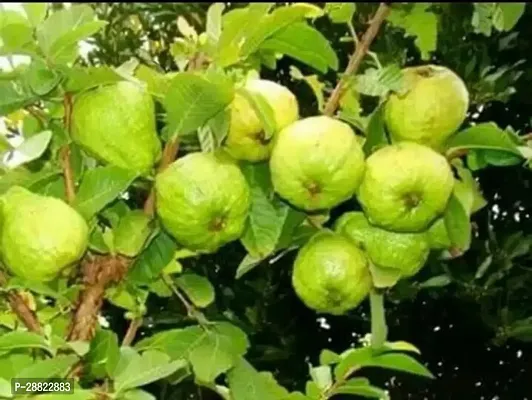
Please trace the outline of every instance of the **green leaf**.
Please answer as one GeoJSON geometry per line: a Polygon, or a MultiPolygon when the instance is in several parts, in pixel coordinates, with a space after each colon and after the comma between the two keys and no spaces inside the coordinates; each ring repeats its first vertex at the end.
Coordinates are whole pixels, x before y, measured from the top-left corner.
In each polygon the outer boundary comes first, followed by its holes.
{"type": "Polygon", "coordinates": [[[18,12],[13,10],[8,10],[0,9],[0,55],[5,55],[15,53],[20,53],[25,54],[31,48],[32,40],[32,29],[26,18],[18,12]]]}
{"type": "Polygon", "coordinates": [[[384,111],[385,103],[381,103],[375,110],[371,115],[367,128],[366,133],[366,139],[363,146],[363,149],[366,155],[368,156],[382,146],[389,144],[389,142],[386,133],[384,119],[384,111]]]}
{"type": "Polygon", "coordinates": [[[32,26],[35,27],[37,26],[45,19],[47,11],[47,3],[22,3],[22,7],[23,7],[27,17],[32,26]]]}
{"type": "Polygon", "coordinates": [[[340,355],[330,350],[326,349],[324,349],[320,354],[320,365],[325,365],[336,364],[341,361],[340,355]]]}
{"type": "Polygon", "coordinates": [[[58,72],[50,68],[42,60],[33,60],[24,76],[25,81],[33,92],[39,96],[45,96],[58,86],[62,78],[58,72]]]}
{"type": "Polygon", "coordinates": [[[140,341],[135,347],[140,350],[145,349],[158,350],[167,353],[172,359],[187,358],[192,365],[194,373],[199,380],[206,382],[212,382],[219,375],[230,369],[247,350],[249,343],[245,334],[238,328],[228,323],[221,322],[213,325],[207,330],[197,326],[161,332],[149,338],[140,341]]]}
{"type": "Polygon", "coordinates": [[[0,355],[0,378],[10,380],[16,376],[18,372],[34,363],[34,359],[29,352],[23,350],[18,352],[17,351],[0,355]]]}
{"type": "Polygon", "coordinates": [[[370,265],[370,271],[372,278],[373,283],[376,288],[387,288],[395,286],[397,282],[401,279],[402,275],[400,270],[395,268],[389,268],[378,266],[372,263],[370,265]]]}
{"type": "Polygon", "coordinates": [[[158,278],[163,269],[173,260],[177,247],[175,243],[169,235],[164,232],[162,232],[153,239],[147,247],[140,255],[133,264],[128,273],[128,280],[133,283],[140,284],[148,284],[158,278]]]}
{"type": "Polygon", "coordinates": [[[356,10],[356,3],[326,3],[325,11],[330,19],[333,23],[350,23],[356,10]]]}
{"type": "Polygon", "coordinates": [[[500,9],[502,13],[503,21],[503,30],[508,31],[514,28],[517,23],[524,13],[526,7],[526,3],[519,3],[514,2],[510,3],[498,3],[497,5],[500,9]]]}
{"type": "Polygon", "coordinates": [[[287,394],[274,380],[265,375],[260,373],[242,357],[231,370],[227,374],[229,385],[233,400],[275,400],[284,399],[287,394]],[[281,391],[281,396],[278,395],[281,391]]]}
{"type": "Polygon", "coordinates": [[[107,66],[89,67],[84,67],[74,66],[71,68],[65,68],[63,72],[64,72],[66,79],[65,84],[64,82],[65,91],[75,93],[88,90],[101,85],[111,84],[125,79],[112,68],[107,66]]]}
{"type": "Polygon", "coordinates": [[[516,144],[512,140],[507,132],[499,128],[495,123],[489,122],[473,126],[459,132],[451,138],[447,144],[447,155],[453,154],[457,151],[464,149],[482,149],[502,151],[511,153],[517,156],[521,156],[516,144]]]}
{"type": "Polygon", "coordinates": [[[36,187],[41,185],[54,179],[61,174],[61,170],[54,166],[52,167],[48,167],[36,172],[32,172],[24,168],[18,168],[13,170],[7,171],[4,175],[0,176],[0,194],[5,193],[12,185],[19,185],[33,191],[36,187]]]}
{"type": "Polygon", "coordinates": [[[425,281],[418,284],[418,287],[423,288],[443,287],[449,285],[452,281],[450,277],[446,274],[436,276],[432,277],[425,281]]]}
{"type": "Polygon", "coordinates": [[[179,135],[187,135],[194,131],[204,124],[225,108],[232,100],[234,95],[233,88],[225,81],[214,83],[204,78],[189,72],[185,72],[177,75],[172,81],[163,102],[167,112],[170,136],[179,135]]]}
{"type": "Polygon", "coordinates": [[[410,343],[403,341],[397,341],[395,342],[386,342],[384,345],[383,349],[386,351],[400,351],[411,352],[419,354],[421,354],[420,350],[416,347],[410,343]]]}
{"type": "Polygon", "coordinates": [[[235,276],[236,279],[239,279],[247,273],[249,272],[257,266],[258,266],[261,261],[263,261],[263,257],[255,257],[249,254],[247,254],[242,260],[237,268],[237,270],[235,276]]]}
{"type": "Polygon", "coordinates": [[[137,389],[133,390],[127,391],[124,394],[117,399],[119,400],[158,400],[153,395],[145,391],[137,389]]]}
{"type": "Polygon", "coordinates": [[[208,39],[212,45],[216,45],[220,38],[222,31],[222,14],[225,8],[225,3],[212,3],[209,7],[207,12],[206,29],[206,33],[208,39]]]}
{"type": "Polygon", "coordinates": [[[74,206],[88,221],[108,204],[114,200],[124,191],[125,191],[137,176],[135,172],[129,171],[113,165],[109,165],[88,170],[84,176],[78,191],[74,206]]]}
{"type": "Polygon", "coordinates": [[[403,89],[403,73],[399,66],[395,64],[391,64],[381,69],[371,68],[366,69],[363,75],[358,75],[356,78],[356,90],[364,95],[380,97],[386,96],[390,92],[401,92],[403,89]]]}
{"type": "Polygon", "coordinates": [[[141,64],[136,69],[133,76],[146,84],[147,91],[159,100],[163,100],[169,88],[170,78],[166,75],[157,71],[156,70],[145,65],[141,64]]]}
{"type": "Polygon", "coordinates": [[[405,354],[395,353],[387,353],[375,356],[364,363],[363,366],[379,367],[382,368],[400,371],[404,372],[429,378],[434,378],[431,372],[424,366],[412,357],[405,354]]]}
{"type": "Polygon", "coordinates": [[[293,210],[279,199],[273,195],[273,189],[271,185],[270,172],[267,164],[263,163],[259,164],[247,164],[242,166],[242,171],[251,189],[252,203],[247,224],[241,239],[242,243],[253,258],[264,258],[271,254],[276,249],[283,236],[287,235],[291,236],[296,226],[289,223],[299,213],[293,210]]]}
{"type": "Polygon", "coordinates": [[[121,218],[119,224],[113,232],[114,236],[114,248],[119,253],[129,257],[133,257],[139,254],[152,232],[152,223],[151,218],[146,215],[142,210],[131,210],[128,214],[121,218]]]}
{"type": "Polygon", "coordinates": [[[38,27],[36,32],[38,41],[41,48],[47,56],[49,60],[61,63],[65,63],[73,60],[77,54],[77,46],[78,42],[89,37],[101,29],[108,22],[95,20],[95,14],[91,7],[82,3],[81,5],[74,5],[68,9],[62,9],[53,13],[38,27]]]}
{"type": "Polygon", "coordinates": [[[99,329],[90,344],[90,349],[85,358],[85,364],[88,368],[92,376],[96,379],[101,379],[108,375],[110,375],[115,369],[119,359],[120,353],[117,335],[113,332],[108,330],[99,329]]]}
{"type": "Polygon", "coordinates": [[[75,355],[59,355],[54,358],[36,361],[35,363],[25,368],[18,373],[16,377],[19,378],[39,378],[46,379],[44,378],[64,377],[75,363],[80,359],[75,355]]]}
{"type": "Polygon", "coordinates": [[[0,115],[6,115],[10,113],[33,103],[39,98],[32,92],[28,86],[17,81],[0,81],[0,93],[3,93],[0,97],[0,115]]]}
{"type": "Polygon", "coordinates": [[[411,36],[415,37],[415,43],[420,52],[423,60],[428,60],[432,51],[436,50],[437,45],[438,23],[438,17],[432,12],[428,10],[432,3],[415,3],[409,11],[393,8],[387,19],[392,24],[405,30],[406,36],[411,36]]]}
{"type": "Polygon", "coordinates": [[[49,351],[49,347],[44,337],[38,334],[30,332],[18,331],[13,331],[7,333],[0,336],[0,352],[11,351],[17,349],[34,348],[38,348],[49,351]]]}
{"type": "Polygon", "coordinates": [[[318,367],[310,368],[310,375],[312,379],[316,384],[321,391],[325,391],[331,387],[333,382],[332,375],[332,371],[330,366],[326,365],[323,365],[318,367]]]}
{"type": "Polygon", "coordinates": [[[13,396],[11,382],[5,379],[1,378],[0,379],[0,398],[12,398],[13,396]]]}
{"type": "Polygon", "coordinates": [[[386,391],[377,387],[371,385],[363,378],[356,378],[349,380],[337,387],[333,392],[333,394],[346,394],[360,396],[366,398],[372,398],[382,400],[389,400],[390,398],[386,391]]]}
{"type": "Polygon", "coordinates": [[[176,280],[178,287],[182,289],[196,307],[204,308],[210,305],[215,300],[215,293],[214,288],[207,278],[191,273],[187,273],[178,277],[176,280]]]}
{"type": "Polygon", "coordinates": [[[255,93],[245,89],[246,88],[240,88],[237,92],[241,95],[247,100],[252,107],[254,111],[259,118],[264,129],[265,139],[270,139],[277,131],[275,116],[273,109],[266,99],[261,95],[259,93],[255,93]]]}
{"type": "Polygon", "coordinates": [[[252,3],[247,7],[233,10],[225,14],[223,18],[222,32],[220,36],[217,53],[213,60],[221,67],[227,67],[239,61],[242,43],[253,32],[258,29],[257,21],[261,21],[268,13],[274,3],[252,3]]]}
{"type": "Polygon", "coordinates": [[[336,54],[329,41],[318,31],[305,23],[296,23],[287,27],[270,38],[263,43],[260,48],[263,50],[267,50],[284,54],[308,65],[325,74],[330,67],[335,71],[338,69],[338,59],[336,54]]]}
{"type": "Polygon", "coordinates": [[[474,10],[472,18],[472,25],[474,28],[475,33],[481,33],[487,36],[491,36],[492,26],[492,18],[496,8],[498,4],[491,2],[489,3],[473,3],[474,7],[474,10]]]}
{"type": "Polygon", "coordinates": [[[471,230],[469,214],[455,194],[453,193],[450,199],[444,214],[444,222],[450,241],[454,247],[461,251],[465,251],[469,248],[471,241],[471,230]]]}
{"type": "Polygon", "coordinates": [[[351,373],[352,371],[365,365],[372,359],[373,355],[373,349],[370,347],[364,347],[362,348],[354,349],[350,351],[348,355],[344,357],[336,367],[334,371],[334,375],[336,380],[343,379],[351,373]]]}
{"type": "Polygon", "coordinates": [[[177,360],[171,361],[169,356],[159,351],[145,351],[142,355],[138,355],[128,358],[127,366],[115,377],[114,384],[114,388],[117,393],[123,392],[130,389],[146,385],[150,383],[167,377],[179,369],[187,366],[184,360],[177,360]]]}
{"type": "Polygon", "coordinates": [[[8,151],[8,155],[4,163],[9,168],[15,168],[28,163],[41,157],[47,149],[52,137],[52,132],[48,130],[42,132],[27,139],[20,145],[14,149],[8,151]]]}

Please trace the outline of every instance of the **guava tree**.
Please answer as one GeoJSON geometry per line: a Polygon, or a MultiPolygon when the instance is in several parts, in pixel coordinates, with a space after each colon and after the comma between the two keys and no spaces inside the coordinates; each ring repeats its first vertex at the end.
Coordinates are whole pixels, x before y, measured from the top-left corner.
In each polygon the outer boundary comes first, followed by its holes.
{"type": "MultiPolygon", "coordinates": [[[[442,264],[464,257],[476,237],[470,217],[487,205],[473,173],[480,169],[522,164],[527,169],[531,151],[520,127],[499,127],[494,122],[470,123],[468,112],[511,97],[518,74],[512,65],[493,70],[480,55],[493,37],[509,46],[511,30],[527,10],[524,3],[411,4],[329,3],[325,5],[258,3],[236,5],[173,3],[162,6],[144,3],[60,6],[28,2],[22,12],[0,11],[0,49],[3,56],[27,55],[31,61],[0,73],[0,113],[4,118],[2,174],[0,178],[0,243],[2,311],[0,345],[0,398],[163,399],[175,388],[192,383],[199,394],[231,399],[324,399],[346,396],[387,399],[390,393],[363,377],[366,366],[433,378],[414,343],[388,340],[384,298],[399,286],[427,271],[430,259],[442,264]],[[372,314],[366,338],[356,347],[340,352],[317,348],[305,385],[284,388],[273,373],[255,366],[252,358],[261,351],[255,339],[263,326],[259,305],[239,310],[240,283],[289,259],[290,291],[319,316],[356,314],[367,301],[372,314]],[[75,394],[12,394],[11,378],[72,378],[75,394]],[[151,332],[154,299],[179,315],[163,328],[151,332]],[[351,50],[344,60],[320,27],[333,25],[346,31],[341,40],[351,50]],[[102,308],[111,305],[122,310],[129,327],[124,333],[101,318],[102,308]],[[271,71],[289,59],[291,84],[271,79],[271,71]],[[316,101],[306,105],[291,86],[295,82],[311,92],[316,101]],[[458,46],[448,38],[480,36],[482,45],[458,46]],[[229,271],[231,284],[213,280],[210,269],[229,271]],[[244,249],[238,263],[227,262],[226,250],[244,249]],[[80,43],[93,43],[95,49],[80,56],[80,43]],[[446,62],[446,55],[454,53],[469,62],[446,62]]],[[[445,286],[449,275],[435,274],[417,286],[445,286]]]]}

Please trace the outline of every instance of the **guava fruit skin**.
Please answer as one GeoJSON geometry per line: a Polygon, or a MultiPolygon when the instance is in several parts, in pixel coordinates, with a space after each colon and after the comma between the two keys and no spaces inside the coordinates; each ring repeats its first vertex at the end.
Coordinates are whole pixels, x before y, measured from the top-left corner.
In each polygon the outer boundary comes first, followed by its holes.
{"type": "Polygon", "coordinates": [[[385,123],[393,142],[405,141],[413,141],[439,150],[445,141],[456,132],[465,119],[469,105],[469,93],[462,79],[447,67],[432,65],[416,67],[403,68],[404,78],[410,91],[403,95],[395,93],[391,94],[385,106],[385,123]]]}
{"type": "Polygon", "coordinates": [[[280,196],[293,205],[306,211],[313,211],[330,209],[352,197],[361,182],[365,167],[364,156],[360,143],[352,129],[345,123],[327,116],[316,116],[300,120],[283,129],[277,136],[270,160],[270,165],[273,187],[280,196]]]}
{"type": "Polygon", "coordinates": [[[149,173],[161,155],[161,144],[157,135],[154,103],[149,93],[131,82],[122,81],[111,85],[106,85],[84,93],[75,99],[72,112],[72,129],[71,136],[73,140],[90,154],[100,161],[107,163],[143,174],[149,173]]]}
{"type": "Polygon", "coordinates": [[[335,222],[335,231],[349,238],[368,255],[369,259],[376,265],[383,268],[399,269],[403,278],[410,277],[416,274],[425,264],[429,256],[430,250],[426,234],[424,233],[400,233],[388,231],[372,226],[368,221],[362,212],[346,212],[335,222]]]}
{"type": "Polygon", "coordinates": [[[196,152],[190,153],[174,162],[167,168],[156,176],[155,186],[156,198],[156,211],[164,227],[182,245],[192,250],[205,253],[214,252],[223,245],[239,238],[243,233],[250,205],[250,190],[242,173],[236,164],[224,157],[209,153],[196,152]]]}
{"type": "Polygon", "coordinates": [[[79,260],[85,252],[88,244],[89,229],[87,224],[78,212],[61,200],[56,198],[35,194],[22,187],[14,186],[3,195],[0,202],[2,218],[2,224],[0,230],[0,253],[2,261],[11,273],[25,279],[44,282],[52,280],[62,271],[79,260]]]}
{"type": "MultiPolygon", "coordinates": [[[[237,92],[230,106],[231,114],[229,131],[225,142],[225,146],[229,154],[236,159],[257,162],[267,160],[270,156],[273,144],[273,138],[265,139],[262,123],[251,105],[245,97],[237,92]]],[[[299,118],[299,108],[297,100],[293,93],[287,88],[272,81],[261,79],[252,79],[245,83],[245,89],[252,93],[256,93],[262,96],[272,108],[276,122],[277,132],[295,121],[299,118]]]]}
{"type": "Polygon", "coordinates": [[[295,261],[292,277],[292,284],[298,296],[306,306],[319,312],[335,315],[340,315],[358,306],[367,296],[372,286],[371,276],[369,270],[368,260],[365,254],[359,249],[346,237],[327,230],[323,230],[315,234],[299,251],[295,261]]]}
{"type": "Polygon", "coordinates": [[[450,167],[445,157],[428,147],[411,142],[401,142],[380,149],[370,155],[366,161],[366,168],[363,180],[358,190],[357,197],[370,223],[383,229],[398,232],[418,232],[426,230],[444,211],[446,207],[454,186],[454,178],[450,167]]]}

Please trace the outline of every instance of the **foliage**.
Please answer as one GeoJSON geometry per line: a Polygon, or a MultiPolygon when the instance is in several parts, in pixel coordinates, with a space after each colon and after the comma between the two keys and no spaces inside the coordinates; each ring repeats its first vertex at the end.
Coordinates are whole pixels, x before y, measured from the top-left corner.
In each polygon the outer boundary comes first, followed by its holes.
{"type": "MultiPolygon", "coordinates": [[[[370,3],[328,3],[323,7],[306,3],[201,4],[197,3],[83,3],[75,5],[26,3],[22,12],[0,9],[0,56],[28,55],[29,63],[0,71],[1,152],[0,195],[17,186],[66,201],[83,216],[91,229],[89,251],[74,273],[43,283],[0,274],[2,302],[0,306],[0,398],[12,398],[8,382],[13,377],[54,378],[76,377],[76,399],[95,399],[99,392],[118,400],[169,398],[159,393],[188,387],[216,393],[223,399],[324,400],[340,394],[379,399],[389,398],[389,393],[362,376],[370,366],[434,379],[433,374],[422,364],[418,348],[406,342],[388,341],[382,294],[397,302],[416,295],[421,290],[441,291],[446,286],[479,303],[499,342],[511,338],[531,340],[531,314],[517,312],[509,301],[503,309],[493,306],[511,286],[509,298],[519,298],[532,274],[514,275],[515,269],[525,269],[532,240],[521,232],[506,237],[489,226],[488,239],[479,239],[474,217],[486,204],[473,174],[486,169],[515,165],[529,170],[532,151],[521,126],[502,127],[491,121],[480,123],[468,120],[447,143],[443,152],[458,177],[476,195],[471,212],[458,196],[452,197],[443,217],[452,247],[433,254],[421,274],[371,293],[371,334],[360,346],[340,352],[315,348],[305,384],[285,384],[264,366],[264,360],[287,357],[283,348],[292,338],[282,336],[262,347],[261,336],[271,331],[261,303],[273,292],[272,268],[292,268],[285,262],[319,230],[332,225],[340,213],[359,206],[355,203],[308,214],[282,200],[275,192],[267,163],[239,163],[239,168],[250,189],[251,207],[241,238],[208,256],[183,247],[169,235],[154,214],[152,187],[156,174],[174,160],[195,151],[222,152],[229,122],[227,108],[246,77],[267,77],[283,63],[289,64],[290,88],[305,90],[317,101],[301,106],[302,117],[321,113],[338,83],[342,91],[335,116],[352,126],[367,157],[389,142],[382,111],[389,94],[407,92],[401,68],[430,62],[444,64],[461,76],[470,92],[470,114],[512,98],[524,73],[524,62],[518,59],[511,65],[494,64],[492,54],[512,46],[519,32],[513,30],[531,8],[523,3],[402,3],[389,6],[370,3]],[[99,160],[71,140],[71,115],[76,96],[101,86],[127,80],[146,89],[156,103],[157,135],[165,150],[158,165],[142,176],[99,160]],[[105,308],[116,307],[130,326],[126,333],[103,323],[75,330],[84,302],[97,288],[106,299],[105,308]],[[359,48],[378,8],[390,8],[374,42],[352,76],[341,72],[347,61],[343,46],[359,48]],[[331,26],[344,35],[337,41],[330,32],[331,26]],[[152,306],[154,301],[164,305],[162,314],[152,306]],[[80,42],[91,49],[80,55],[80,42]]],[[[275,130],[270,109],[260,106],[253,107],[268,130],[275,130]]],[[[101,310],[97,306],[88,312],[94,321],[101,310]]],[[[32,397],[42,399],[61,397],[51,394],[32,397]]]]}

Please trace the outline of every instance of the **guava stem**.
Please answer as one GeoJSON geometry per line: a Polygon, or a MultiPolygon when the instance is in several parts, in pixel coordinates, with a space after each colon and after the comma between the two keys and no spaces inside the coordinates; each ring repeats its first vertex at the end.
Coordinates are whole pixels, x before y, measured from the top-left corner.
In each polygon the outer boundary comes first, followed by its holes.
{"type": "Polygon", "coordinates": [[[324,108],[324,114],[328,116],[333,116],[338,106],[341,97],[346,87],[347,81],[354,75],[355,75],[361,64],[364,57],[367,53],[371,44],[376,36],[383,22],[390,12],[390,7],[385,3],[380,3],[379,7],[372,19],[370,25],[359,42],[355,47],[355,50],[342,77],[333,91],[324,108]]]}
{"type": "MultiPolygon", "coordinates": [[[[30,309],[26,303],[23,298],[18,292],[14,291],[9,291],[6,296],[11,307],[13,311],[17,316],[22,323],[31,331],[37,333],[42,334],[42,329],[38,319],[34,312],[30,309]]],[[[0,285],[5,286],[7,282],[7,279],[4,274],[0,271],[0,285]]]]}
{"type": "Polygon", "coordinates": [[[380,349],[386,341],[388,330],[385,317],[384,298],[383,293],[377,289],[373,288],[370,294],[371,325],[371,346],[375,349],[380,349]]]}
{"type": "MultiPolygon", "coordinates": [[[[73,204],[75,199],[75,187],[74,176],[70,158],[70,148],[67,143],[60,151],[60,157],[65,183],[65,193],[68,204],[73,204]]],[[[72,108],[72,95],[67,92],[64,96],[64,126],[68,136],[70,138],[71,130],[72,108]]]]}

